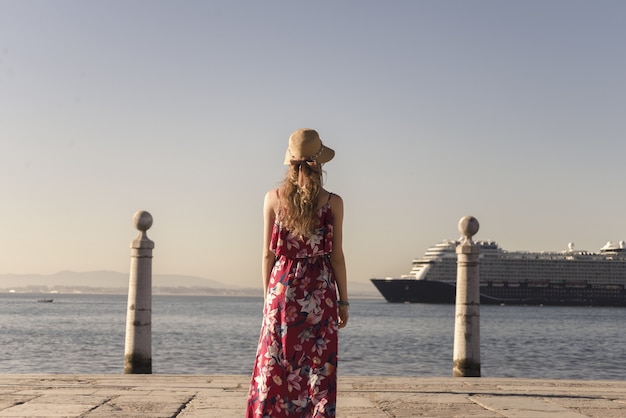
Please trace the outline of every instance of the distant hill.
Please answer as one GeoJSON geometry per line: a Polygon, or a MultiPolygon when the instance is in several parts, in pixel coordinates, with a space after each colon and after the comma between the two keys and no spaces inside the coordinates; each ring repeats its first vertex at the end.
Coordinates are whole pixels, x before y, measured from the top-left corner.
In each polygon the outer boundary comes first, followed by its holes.
{"type": "Polygon", "coordinates": [[[372,283],[369,281],[365,282],[349,281],[348,284],[348,292],[351,297],[360,297],[365,298],[378,297],[382,298],[382,296],[372,283]]]}
{"type": "MultiPolygon", "coordinates": [[[[11,287],[35,286],[39,285],[48,286],[77,286],[100,287],[127,287],[129,280],[129,273],[124,273],[112,271],[102,271],[82,272],[63,271],[48,275],[24,274],[6,274],[0,275],[0,288],[11,287]]],[[[237,287],[232,286],[213,280],[190,276],[153,274],[153,286],[172,286],[195,287],[230,288],[237,287]]]]}
{"type": "MultiPolygon", "coordinates": [[[[8,292],[12,290],[19,292],[35,292],[46,293],[52,291],[58,291],[62,293],[80,292],[89,293],[126,293],[129,285],[129,273],[124,273],[113,271],[98,271],[84,272],[63,271],[48,275],[32,274],[0,274],[0,292],[8,292]]],[[[197,294],[246,295],[261,296],[262,292],[260,282],[258,288],[247,288],[226,284],[219,281],[192,276],[153,274],[152,281],[154,293],[190,293],[197,294]]],[[[379,293],[370,282],[350,282],[349,287],[350,295],[356,297],[380,297],[379,293]]]]}
{"type": "MultiPolygon", "coordinates": [[[[40,288],[45,291],[61,288],[66,291],[72,289],[77,290],[94,289],[107,292],[115,289],[127,291],[129,283],[129,273],[124,273],[112,271],[100,271],[82,272],[63,271],[49,275],[29,274],[0,274],[0,291],[8,291],[12,289],[34,291],[40,288]]],[[[154,288],[194,288],[228,290],[243,290],[242,288],[222,283],[218,281],[191,276],[179,275],[168,275],[154,274],[152,278],[152,284],[154,288]]],[[[246,289],[253,291],[255,289],[246,289]]]]}

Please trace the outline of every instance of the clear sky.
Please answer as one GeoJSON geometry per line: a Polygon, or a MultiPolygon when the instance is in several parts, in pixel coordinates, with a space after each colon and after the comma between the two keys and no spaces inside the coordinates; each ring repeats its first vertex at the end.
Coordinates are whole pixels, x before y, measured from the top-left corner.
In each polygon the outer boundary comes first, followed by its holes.
{"type": "Polygon", "coordinates": [[[326,167],[326,188],[343,196],[345,207],[344,243],[350,280],[364,282],[373,277],[394,276],[409,272],[411,260],[442,239],[458,239],[457,223],[463,215],[475,215],[482,226],[475,239],[492,239],[508,250],[564,250],[571,241],[580,249],[597,250],[608,241],[626,240],[626,193],[623,186],[626,143],[626,1],[319,1],[62,1],[0,0],[0,273],[55,273],[59,271],[128,270],[131,240],[137,235],[131,220],[135,210],[149,210],[155,221],[148,234],[155,242],[154,273],[194,275],[243,286],[260,286],[263,195],[282,180],[285,168],[282,163],[289,133],[300,127],[314,127],[337,155],[326,167]]]}

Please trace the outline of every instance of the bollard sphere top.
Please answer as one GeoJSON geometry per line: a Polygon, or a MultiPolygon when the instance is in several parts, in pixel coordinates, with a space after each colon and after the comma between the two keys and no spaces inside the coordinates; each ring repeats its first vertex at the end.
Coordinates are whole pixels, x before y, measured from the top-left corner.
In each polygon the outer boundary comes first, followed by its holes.
{"type": "Polygon", "coordinates": [[[137,211],[133,217],[133,222],[136,228],[140,231],[144,232],[148,230],[152,226],[153,220],[151,214],[146,211],[137,211]]]}
{"type": "Polygon", "coordinates": [[[477,219],[472,216],[466,216],[461,218],[458,224],[458,229],[461,234],[466,237],[470,238],[478,232],[479,228],[479,223],[477,219]]]}

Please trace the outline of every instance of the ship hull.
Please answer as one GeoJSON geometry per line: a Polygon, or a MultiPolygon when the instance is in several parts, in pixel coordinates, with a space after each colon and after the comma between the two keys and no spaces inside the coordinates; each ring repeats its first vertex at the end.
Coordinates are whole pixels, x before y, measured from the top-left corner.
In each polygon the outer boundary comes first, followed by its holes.
{"type": "MultiPolygon", "coordinates": [[[[525,284],[514,286],[485,284],[480,287],[480,303],[487,305],[524,305],[569,306],[626,306],[626,290],[621,286],[610,287],[572,286],[556,285],[534,286],[525,284]]],[[[391,303],[421,303],[454,304],[456,295],[456,286],[449,282],[429,280],[418,280],[410,279],[371,279],[373,283],[386,300],[391,303]]]]}

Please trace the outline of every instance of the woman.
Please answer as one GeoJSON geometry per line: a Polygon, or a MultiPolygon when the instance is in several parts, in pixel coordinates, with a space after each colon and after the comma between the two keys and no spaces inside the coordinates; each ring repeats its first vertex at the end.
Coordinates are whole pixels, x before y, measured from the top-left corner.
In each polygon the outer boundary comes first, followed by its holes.
{"type": "Polygon", "coordinates": [[[311,129],[299,129],[290,136],[284,163],[289,166],[282,185],[266,194],[264,204],[264,240],[262,264],[263,289],[265,297],[263,323],[248,398],[247,417],[334,417],[336,408],[338,328],[344,328],[349,320],[346,269],[342,246],[343,201],[338,195],[326,191],[322,185],[322,165],[334,158],[334,151],[323,144],[317,132],[311,129]]]}

